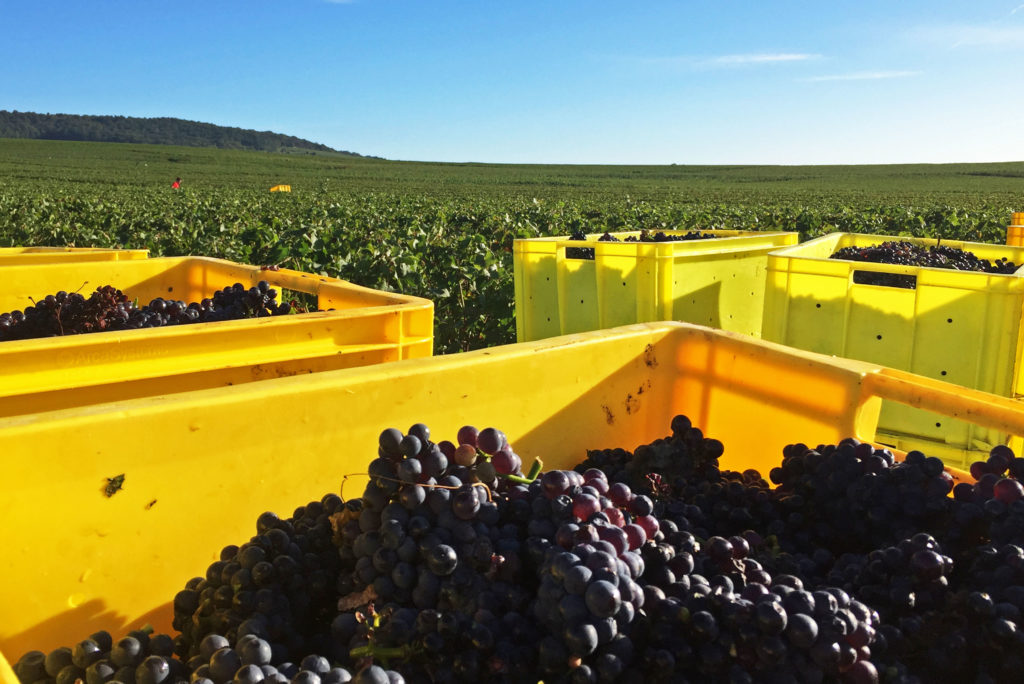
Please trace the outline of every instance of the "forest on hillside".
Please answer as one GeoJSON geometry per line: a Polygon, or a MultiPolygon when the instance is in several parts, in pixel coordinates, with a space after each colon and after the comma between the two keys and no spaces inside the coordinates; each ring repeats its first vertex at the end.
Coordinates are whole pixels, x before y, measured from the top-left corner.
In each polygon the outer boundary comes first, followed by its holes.
{"type": "Polygon", "coordinates": [[[338,150],[300,138],[269,131],[261,131],[223,126],[168,117],[147,118],[119,116],[48,114],[0,110],[0,138],[18,138],[77,141],[157,144],[277,152],[327,153],[361,156],[355,153],[338,150]]]}

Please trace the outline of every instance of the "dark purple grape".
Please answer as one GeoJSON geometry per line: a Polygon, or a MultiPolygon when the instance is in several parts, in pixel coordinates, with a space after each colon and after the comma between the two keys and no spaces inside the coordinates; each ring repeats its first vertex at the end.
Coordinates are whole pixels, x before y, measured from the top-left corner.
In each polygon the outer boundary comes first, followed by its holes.
{"type": "Polygon", "coordinates": [[[480,501],[474,487],[467,486],[460,489],[451,496],[452,510],[459,519],[466,520],[474,519],[480,508],[480,501]]]}
{"type": "Polygon", "coordinates": [[[479,432],[475,427],[467,425],[459,429],[457,435],[457,443],[460,445],[468,445],[473,447],[477,446],[479,432]]]}
{"type": "Polygon", "coordinates": [[[492,455],[504,446],[504,441],[501,433],[495,428],[489,427],[480,431],[477,437],[476,447],[487,454],[492,455]]]}
{"type": "Polygon", "coordinates": [[[72,661],[75,666],[84,670],[94,663],[102,659],[105,655],[96,642],[91,639],[86,639],[76,645],[72,651],[72,661]]]}
{"type": "MultiPolygon", "coordinates": [[[[135,673],[135,678],[136,684],[159,684],[167,679],[170,675],[170,668],[168,662],[162,656],[151,655],[144,659],[137,667],[135,673]]],[[[231,671],[222,681],[230,681],[230,680],[235,671],[231,671]]]]}
{"type": "Polygon", "coordinates": [[[621,604],[621,596],[617,587],[605,580],[598,580],[590,583],[585,594],[586,606],[593,616],[599,618],[613,617],[618,611],[621,604]]]}
{"type": "Polygon", "coordinates": [[[555,470],[545,472],[541,477],[541,483],[545,496],[550,499],[557,497],[568,492],[570,488],[570,479],[564,471],[555,470]]]}
{"type": "Polygon", "coordinates": [[[34,650],[26,653],[15,663],[13,668],[18,678],[21,682],[30,684],[40,680],[45,680],[47,676],[46,665],[47,655],[41,651],[34,650]]]}
{"type": "Polygon", "coordinates": [[[401,443],[404,436],[401,431],[395,428],[388,428],[381,433],[379,439],[379,444],[380,448],[386,455],[397,456],[401,454],[401,443]]]}

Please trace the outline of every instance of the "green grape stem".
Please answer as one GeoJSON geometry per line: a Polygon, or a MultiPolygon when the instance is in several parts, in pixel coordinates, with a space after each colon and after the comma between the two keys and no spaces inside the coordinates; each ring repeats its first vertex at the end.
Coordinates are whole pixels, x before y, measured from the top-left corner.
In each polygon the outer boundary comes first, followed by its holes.
{"type": "Polygon", "coordinates": [[[543,467],[543,463],[540,458],[536,458],[526,478],[531,482],[537,479],[540,474],[543,467]]]}
{"type": "Polygon", "coordinates": [[[369,644],[351,649],[349,656],[356,660],[367,657],[383,661],[394,659],[407,660],[413,657],[417,651],[415,647],[411,645],[407,645],[398,647],[382,647],[369,644]]]}
{"type": "Polygon", "coordinates": [[[519,484],[529,485],[536,480],[540,473],[543,466],[542,459],[536,458],[528,474],[524,477],[519,476],[512,474],[498,474],[498,476],[519,484]]]}

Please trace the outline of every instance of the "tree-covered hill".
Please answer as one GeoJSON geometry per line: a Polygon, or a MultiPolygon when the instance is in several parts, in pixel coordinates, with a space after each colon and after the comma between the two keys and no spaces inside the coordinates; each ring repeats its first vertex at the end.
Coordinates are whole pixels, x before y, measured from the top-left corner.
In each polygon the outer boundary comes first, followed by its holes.
{"type": "Polygon", "coordinates": [[[151,118],[61,114],[45,114],[0,110],[0,138],[18,138],[79,141],[157,144],[278,152],[316,152],[363,156],[350,152],[335,150],[327,146],[296,137],[268,131],[258,131],[165,117],[151,118]]]}

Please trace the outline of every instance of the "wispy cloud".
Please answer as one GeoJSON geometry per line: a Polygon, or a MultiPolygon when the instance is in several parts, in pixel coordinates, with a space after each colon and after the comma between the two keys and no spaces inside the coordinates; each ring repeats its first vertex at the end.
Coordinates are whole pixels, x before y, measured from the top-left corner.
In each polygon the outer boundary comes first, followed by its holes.
{"type": "Polygon", "coordinates": [[[809,82],[844,81],[871,80],[875,80],[912,77],[923,73],[919,71],[875,71],[873,72],[857,72],[845,74],[825,75],[801,79],[802,81],[809,82]]]}
{"type": "Polygon", "coordinates": [[[703,63],[707,64],[728,66],[729,65],[762,64],[803,61],[819,58],[821,55],[801,53],[753,53],[751,54],[738,54],[724,55],[703,60],[703,63]]]}
{"type": "Polygon", "coordinates": [[[654,57],[630,57],[625,59],[630,62],[646,65],[681,66],[696,68],[721,68],[738,67],[750,65],[764,65],[797,62],[819,59],[822,55],[803,53],[758,53],[732,54],[713,56],[697,56],[693,55],[654,57]]]}

